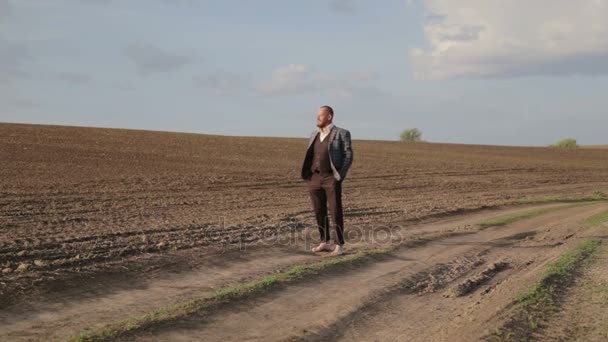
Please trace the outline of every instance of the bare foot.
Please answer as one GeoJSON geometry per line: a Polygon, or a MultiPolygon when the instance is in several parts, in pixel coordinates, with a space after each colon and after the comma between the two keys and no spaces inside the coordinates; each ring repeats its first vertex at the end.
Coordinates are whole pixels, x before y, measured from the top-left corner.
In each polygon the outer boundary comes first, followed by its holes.
{"type": "Polygon", "coordinates": [[[336,245],[332,252],[332,253],[328,254],[331,256],[337,256],[341,255],[345,253],[344,251],[344,247],[341,245],[336,245]]]}
{"type": "Polygon", "coordinates": [[[317,252],[328,251],[332,251],[333,249],[331,245],[327,243],[323,242],[316,247],[312,248],[312,252],[319,253],[317,252]]]}

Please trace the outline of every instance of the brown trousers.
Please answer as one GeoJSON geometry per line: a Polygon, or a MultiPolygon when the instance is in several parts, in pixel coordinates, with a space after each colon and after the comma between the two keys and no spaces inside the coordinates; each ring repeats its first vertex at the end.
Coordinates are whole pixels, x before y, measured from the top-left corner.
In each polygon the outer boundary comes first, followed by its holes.
{"type": "Polygon", "coordinates": [[[329,206],[329,212],[333,222],[333,239],[336,244],[343,245],[344,241],[343,231],[344,227],[343,220],[342,196],[341,181],[337,181],[331,173],[313,173],[311,179],[307,181],[307,186],[310,194],[311,202],[316,218],[320,235],[320,242],[330,242],[330,228],[328,214],[328,204],[329,206]]]}

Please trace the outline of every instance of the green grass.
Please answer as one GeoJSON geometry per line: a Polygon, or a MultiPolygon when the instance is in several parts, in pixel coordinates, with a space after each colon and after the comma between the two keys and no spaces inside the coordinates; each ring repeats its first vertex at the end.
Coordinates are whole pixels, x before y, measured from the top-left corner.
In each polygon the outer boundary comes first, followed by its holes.
{"type": "Polygon", "coordinates": [[[495,336],[503,338],[508,339],[511,337],[512,333],[508,331],[506,331],[500,328],[496,328],[494,332],[493,333],[495,336]]]}
{"type": "Polygon", "coordinates": [[[592,204],[598,202],[594,200],[592,201],[584,201],[555,207],[535,209],[527,211],[505,215],[495,218],[483,221],[477,224],[483,229],[493,226],[502,226],[520,220],[535,217],[550,212],[574,207],[584,205],[592,204]]]}
{"type": "Polygon", "coordinates": [[[575,250],[564,254],[556,261],[549,264],[541,279],[526,291],[517,294],[517,301],[516,314],[513,319],[504,326],[495,330],[493,335],[500,339],[504,339],[508,331],[510,340],[512,338],[519,340],[527,340],[533,331],[538,329],[546,314],[555,307],[555,303],[560,293],[572,283],[572,281],[577,275],[581,268],[591,257],[598,249],[601,244],[601,240],[591,239],[577,246],[575,250]]]}
{"type": "Polygon", "coordinates": [[[516,201],[515,203],[520,204],[538,204],[547,203],[564,202],[565,200],[564,198],[556,197],[548,196],[550,197],[546,197],[537,199],[521,199],[516,201]]]}
{"type": "Polygon", "coordinates": [[[583,221],[584,224],[590,226],[596,226],[608,221],[608,210],[603,212],[602,212],[592,216],[588,218],[583,221]]]}
{"type": "Polygon", "coordinates": [[[515,204],[533,204],[556,203],[576,203],[580,202],[601,201],[606,200],[605,195],[594,192],[593,196],[589,197],[579,198],[566,198],[551,196],[535,199],[519,199],[511,203],[515,204]]]}
{"type": "Polygon", "coordinates": [[[527,291],[519,294],[518,295],[519,302],[525,307],[531,307],[535,308],[546,304],[550,304],[554,293],[557,286],[561,284],[565,281],[571,279],[576,271],[583,261],[590,257],[597,249],[601,243],[601,240],[593,239],[582,244],[578,245],[575,251],[566,253],[553,263],[549,264],[543,278],[527,291]]]}

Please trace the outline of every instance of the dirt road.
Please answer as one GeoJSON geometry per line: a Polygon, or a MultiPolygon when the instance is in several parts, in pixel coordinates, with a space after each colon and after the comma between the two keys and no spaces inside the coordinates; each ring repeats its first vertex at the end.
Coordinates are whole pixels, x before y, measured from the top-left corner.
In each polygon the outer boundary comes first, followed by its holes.
{"type": "Polygon", "coordinates": [[[591,232],[580,230],[580,221],[593,214],[606,209],[606,204],[567,209],[503,227],[488,229],[478,233],[437,240],[423,247],[400,251],[387,261],[335,276],[327,275],[254,300],[242,303],[211,315],[202,315],[168,325],[159,330],[152,330],[142,336],[141,340],[156,339],[178,341],[207,340],[237,341],[248,340],[302,340],[325,341],[331,340],[392,341],[402,340],[417,341],[465,341],[478,340],[491,333],[491,328],[500,324],[500,313],[511,304],[517,292],[525,290],[539,275],[545,264],[565,251],[570,246],[591,232]],[[454,298],[450,297],[450,287],[472,274],[496,262],[504,262],[509,266],[469,296],[454,298]]]}
{"type": "MultiPolygon", "coordinates": [[[[277,340],[408,340],[432,341],[451,340],[464,341],[480,339],[493,327],[499,327],[502,312],[513,301],[515,294],[530,285],[539,275],[544,265],[587,236],[598,233],[596,228],[583,228],[581,220],[608,209],[607,202],[577,206],[560,204],[517,206],[458,215],[415,225],[396,225],[393,233],[402,243],[421,235],[437,236],[434,240],[418,246],[400,248],[382,260],[340,270],[334,273],[316,275],[269,291],[260,296],[229,304],[181,319],[155,325],[125,336],[124,340],[208,341],[277,340]],[[503,226],[480,229],[476,223],[503,215],[550,207],[559,209],[503,226]],[[481,284],[472,287],[466,295],[458,296],[457,285],[495,263],[504,263],[505,267],[481,284]]],[[[21,302],[4,309],[0,314],[0,337],[13,341],[63,339],[82,331],[100,328],[110,323],[210,292],[219,288],[283,270],[294,264],[311,263],[324,258],[308,253],[306,245],[290,243],[224,254],[222,258],[199,257],[200,265],[179,272],[174,269],[150,271],[145,279],[137,276],[57,291],[43,300],[21,302]]],[[[369,240],[350,245],[350,253],[358,253],[370,247],[369,240]]]]}

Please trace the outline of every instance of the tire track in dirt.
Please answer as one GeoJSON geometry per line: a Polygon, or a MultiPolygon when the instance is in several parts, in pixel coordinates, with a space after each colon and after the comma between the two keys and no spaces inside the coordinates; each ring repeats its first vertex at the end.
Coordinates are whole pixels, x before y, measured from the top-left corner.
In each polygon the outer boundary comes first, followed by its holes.
{"type": "MultiPolygon", "coordinates": [[[[608,246],[603,244],[596,256],[592,257],[590,267],[583,268],[583,274],[576,282],[573,288],[567,291],[561,299],[559,307],[554,309],[554,315],[541,324],[542,331],[533,335],[531,341],[580,341],[599,342],[608,340],[608,273],[605,268],[608,263],[608,246]]],[[[604,238],[606,238],[605,230],[608,226],[604,226],[604,238]]]]}
{"type": "MultiPolygon", "coordinates": [[[[486,331],[476,331],[472,328],[484,329],[487,312],[482,311],[480,315],[474,313],[466,318],[473,319],[465,332],[459,332],[453,321],[464,314],[472,297],[446,298],[439,292],[452,282],[487,263],[507,259],[514,267],[502,273],[503,277],[508,276],[510,286],[527,283],[528,266],[537,267],[562,250],[563,246],[555,248],[554,240],[566,245],[578,228],[578,221],[591,214],[606,209],[606,203],[561,210],[501,227],[490,228],[471,235],[453,237],[432,242],[422,247],[398,251],[388,260],[333,276],[316,277],[272,293],[239,303],[211,314],[203,313],[150,330],[139,336],[127,336],[124,340],[159,340],[176,341],[209,340],[235,341],[250,340],[312,340],[316,341],[343,340],[477,340],[486,331]],[[537,232],[533,236],[524,232],[537,232]]],[[[507,280],[503,278],[501,288],[489,291],[504,291],[507,280]]],[[[512,295],[516,285],[506,291],[512,295]]]]}
{"type": "MultiPolygon", "coordinates": [[[[468,296],[453,298],[449,290],[427,296],[388,296],[372,303],[363,310],[359,310],[337,326],[326,327],[319,333],[306,336],[300,340],[396,340],[404,339],[414,341],[470,341],[484,339],[498,323],[504,319],[503,313],[512,305],[517,293],[523,291],[541,275],[545,264],[554,260],[593,232],[581,227],[580,221],[592,214],[605,210],[606,204],[574,208],[558,212],[545,214],[537,218],[511,224],[502,228],[490,228],[500,235],[498,230],[519,232],[493,241],[485,256],[486,262],[480,269],[497,262],[506,262],[509,267],[495,274],[468,296]]],[[[477,274],[464,280],[476,278],[477,274]]]]}
{"type": "MultiPolygon", "coordinates": [[[[118,319],[147,312],[156,308],[210,292],[219,287],[244,281],[260,275],[271,274],[279,269],[284,269],[294,264],[312,262],[319,260],[319,256],[313,255],[302,245],[274,246],[266,248],[235,252],[211,257],[191,256],[201,264],[192,271],[177,273],[166,270],[157,270],[151,275],[143,274],[131,278],[106,281],[95,284],[82,283],[54,293],[45,298],[37,297],[17,303],[0,311],[0,335],[13,340],[38,340],[50,338],[60,338],[88,328],[96,328],[118,319]]],[[[528,210],[532,208],[559,206],[560,204],[522,206],[498,209],[489,209],[457,216],[438,219],[416,225],[403,227],[402,237],[406,238],[426,233],[443,232],[464,232],[473,230],[475,223],[490,218],[506,214],[528,210]]],[[[365,240],[359,243],[349,244],[350,252],[370,247],[365,240]]],[[[408,267],[401,259],[396,258],[388,263],[396,267],[408,267]]],[[[436,249],[445,249],[437,244],[436,249]]]]}

